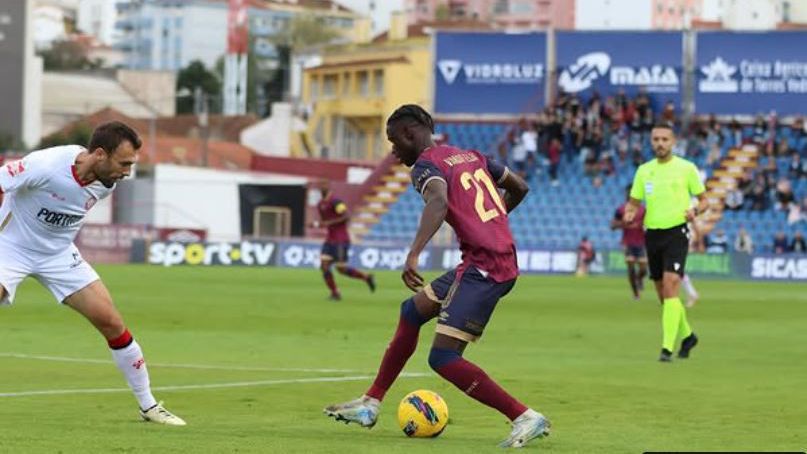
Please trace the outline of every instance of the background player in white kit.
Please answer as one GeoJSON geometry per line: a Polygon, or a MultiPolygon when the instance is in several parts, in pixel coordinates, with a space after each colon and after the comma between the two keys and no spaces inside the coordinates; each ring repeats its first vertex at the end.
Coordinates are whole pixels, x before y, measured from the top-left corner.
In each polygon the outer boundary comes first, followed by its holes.
{"type": "Polygon", "coordinates": [[[138,402],[142,419],[169,425],[186,425],[183,420],[164,409],[151,394],[149,377],[140,346],[131,336],[107,289],[91,266],[83,260],[73,241],[89,209],[98,201],[110,195],[116,182],[129,175],[136,161],[141,142],[135,131],[123,123],[111,122],[100,126],[94,131],[88,149],[78,145],[58,147],[32,152],[22,159],[0,167],[0,190],[4,196],[0,212],[0,304],[12,304],[18,284],[27,276],[33,276],[49,290],[58,301],[69,306],[87,318],[107,340],[115,362],[124,375],[138,402]]]}

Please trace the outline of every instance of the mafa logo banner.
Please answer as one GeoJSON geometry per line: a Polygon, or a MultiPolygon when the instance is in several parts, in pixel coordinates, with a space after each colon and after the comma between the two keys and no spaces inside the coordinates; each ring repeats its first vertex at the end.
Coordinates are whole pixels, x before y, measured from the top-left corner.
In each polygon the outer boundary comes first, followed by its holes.
{"type": "Polygon", "coordinates": [[[507,34],[503,33],[465,33],[438,32],[435,37],[435,60],[433,72],[435,93],[435,113],[514,114],[537,111],[544,106],[544,93],[546,50],[546,33],[507,34]]]}
{"type": "Polygon", "coordinates": [[[807,54],[804,49],[807,42],[807,32],[755,32],[734,33],[730,32],[705,32],[697,34],[695,103],[697,112],[721,114],[754,114],[773,111],[784,115],[802,113],[807,102],[807,54]]]}
{"type": "Polygon", "coordinates": [[[672,101],[679,105],[681,96],[682,34],[675,32],[556,32],[558,90],[587,97],[596,91],[603,96],[615,95],[623,89],[628,96],[634,95],[642,88],[655,100],[655,109],[660,109],[662,103],[672,101]]]}

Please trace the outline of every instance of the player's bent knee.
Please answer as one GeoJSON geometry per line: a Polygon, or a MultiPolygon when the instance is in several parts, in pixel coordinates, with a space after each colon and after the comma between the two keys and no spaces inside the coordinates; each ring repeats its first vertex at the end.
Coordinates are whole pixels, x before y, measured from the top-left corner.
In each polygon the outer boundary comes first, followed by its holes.
{"type": "Polygon", "coordinates": [[[428,361],[429,365],[433,370],[438,371],[444,366],[461,358],[461,354],[457,350],[436,348],[433,347],[430,351],[428,361]]]}

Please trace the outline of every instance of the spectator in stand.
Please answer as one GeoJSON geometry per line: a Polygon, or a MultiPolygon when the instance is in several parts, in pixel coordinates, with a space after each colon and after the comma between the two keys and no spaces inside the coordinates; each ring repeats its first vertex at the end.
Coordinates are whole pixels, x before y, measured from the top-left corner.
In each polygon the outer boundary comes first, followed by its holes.
{"type": "Polygon", "coordinates": [[[802,201],[801,206],[801,208],[802,220],[807,221],[807,197],[806,195],[802,201]]]}
{"type": "Polygon", "coordinates": [[[795,199],[790,181],[786,179],[782,179],[777,183],[776,194],[776,203],[775,208],[778,210],[789,211],[790,207],[795,201],[795,199]]]}
{"type": "Polygon", "coordinates": [[[790,225],[798,223],[802,221],[804,216],[800,205],[796,203],[791,203],[789,208],[787,217],[787,221],[790,225]]]}
{"type": "Polygon", "coordinates": [[[807,165],[802,160],[800,154],[795,151],[791,153],[791,160],[789,166],[789,175],[791,179],[796,180],[807,176],[807,165]]]}
{"type": "Polygon", "coordinates": [[[789,247],[788,242],[787,244],[787,239],[784,233],[780,231],[776,233],[773,243],[773,252],[777,254],[782,254],[788,251],[789,247]]]}
{"type": "Polygon", "coordinates": [[[710,121],[709,127],[707,131],[706,145],[707,153],[707,166],[713,168],[717,166],[721,158],[722,150],[724,139],[721,125],[713,117],[710,121]]]}
{"type": "Polygon", "coordinates": [[[754,210],[761,211],[766,209],[768,205],[768,190],[765,176],[761,174],[757,174],[754,181],[751,186],[750,191],[749,198],[751,205],[751,209],[754,210]]]}
{"type": "Polygon", "coordinates": [[[604,176],[613,176],[616,171],[614,160],[610,152],[605,152],[607,153],[603,153],[602,159],[600,163],[600,168],[604,176]]]}
{"type": "Polygon", "coordinates": [[[558,186],[558,167],[560,163],[561,143],[557,138],[553,138],[550,142],[548,147],[547,152],[549,163],[549,174],[552,186],[558,186]]]}
{"type": "Polygon", "coordinates": [[[590,265],[594,260],[596,255],[595,250],[593,245],[586,236],[583,236],[578,246],[578,265],[576,275],[579,276],[583,276],[588,275],[590,265]]]}
{"type": "Polygon", "coordinates": [[[538,138],[539,138],[536,125],[533,121],[528,121],[523,118],[522,123],[521,143],[526,153],[526,171],[528,176],[533,173],[538,161],[538,138]]]}
{"type": "Polygon", "coordinates": [[[735,252],[742,252],[750,254],[753,253],[753,243],[752,238],[745,229],[746,228],[741,227],[735,240],[734,247],[735,252]]]}
{"type": "Polygon", "coordinates": [[[732,119],[729,129],[730,129],[730,135],[731,139],[730,146],[737,148],[740,148],[743,144],[743,130],[741,125],[738,120],[732,119]]]}
{"type": "Polygon", "coordinates": [[[718,229],[714,234],[706,237],[706,244],[707,242],[706,252],[710,254],[724,254],[728,252],[729,246],[729,241],[723,229],[718,229]]]}
{"type": "Polygon", "coordinates": [[[793,239],[790,244],[788,250],[789,252],[802,254],[807,253],[807,244],[801,232],[796,232],[793,239]]]}
{"type": "MultiPolygon", "coordinates": [[[[697,131],[692,139],[688,141],[687,152],[686,156],[691,157],[699,157],[708,153],[709,151],[708,140],[708,133],[702,129],[697,131]]],[[[718,160],[719,158],[719,148],[718,150],[718,160]]]]}
{"type": "Polygon", "coordinates": [[[726,209],[736,211],[743,209],[744,200],[744,196],[743,191],[736,187],[730,190],[729,190],[726,196],[725,203],[726,209]]]}
{"type": "Polygon", "coordinates": [[[672,125],[674,126],[678,124],[677,121],[676,113],[675,109],[675,105],[672,101],[668,101],[665,105],[663,110],[661,113],[660,118],[661,122],[672,125]]]}
{"type": "Polygon", "coordinates": [[[761,150],[767,151],[768,133],[768,126],[763,116],[762,115],[758,115],[755,120],[752,130],[751,142],[759,146],[761,150]]]}
{"type": "Polygon", "coordinates": [[[800,154],[807,154],[807,129],[804,122],[803,118],[797,118],[794,122],[791,128],[792,133],[791,137],[792,137],[794,151],[800,154]]]}

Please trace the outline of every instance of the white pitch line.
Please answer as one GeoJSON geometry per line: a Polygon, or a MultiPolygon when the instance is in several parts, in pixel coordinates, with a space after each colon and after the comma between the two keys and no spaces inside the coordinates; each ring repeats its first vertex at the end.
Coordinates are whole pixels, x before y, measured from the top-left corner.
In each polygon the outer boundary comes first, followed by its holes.
{"type": "MultiPolygon", "coordinates": [[[[178,391],[208,389],[235,388],[243,387],[266,386],[289,384],[315,383],[322,382],[341,382],[367,380],[375,377],[364,374],[363,376],[332,377],[300,378],[294,379],[250,381],[192,385],[158,386],[151,389],[155,391],[178,391]]],[[[11,392],[0,393],[0,398],[33,396],[54,395],[97,394],[131,392],[129,388],[96,388],[92,389],[70,389],[11,392]]],[[[429,374],[415,373],[403,373],[399,376],[407,378],[414,377],[424,377],[429,374]]]]}
{"type": "MultiPolygon", "coordinates": [[[[151,367],[174,368],[217,370],[254,371],[259,372],[292,372],[315,373],[366,373],[362,371],[347,369],[339,369],[325,368],[321,369],[301,368],[279,368],[212,365],[186,364],[177,364],[157,363],[147,362],[147,366],[151,367]]],[[[108,360],[62,357],[56,356],[34,355],[15,353],[0,353],[0,357],[5,357],[49,361],[69,362],[93,364],[113,364],[112,358],[108,360]]]]}

